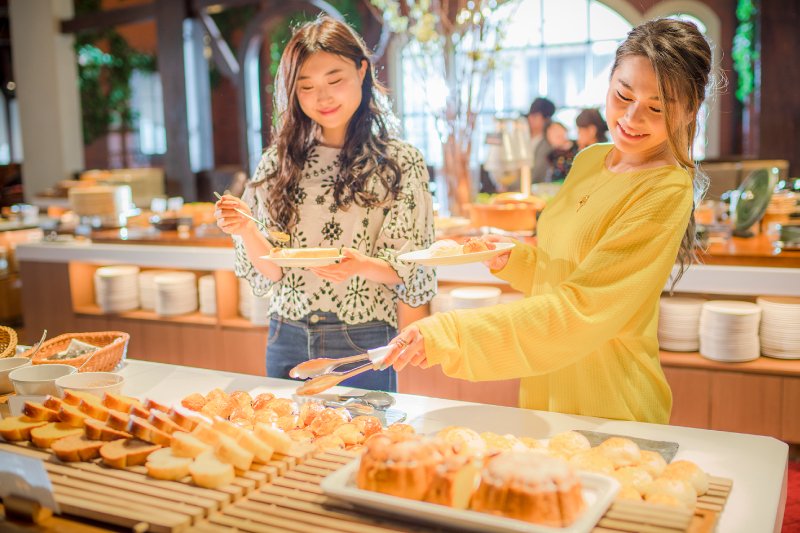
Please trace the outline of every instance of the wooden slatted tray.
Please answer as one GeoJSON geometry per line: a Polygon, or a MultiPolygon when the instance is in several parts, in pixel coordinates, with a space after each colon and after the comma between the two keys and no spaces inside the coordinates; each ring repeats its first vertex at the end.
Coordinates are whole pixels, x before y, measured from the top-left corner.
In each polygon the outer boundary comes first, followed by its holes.
{"type": "MultiPolygon", "coordinates": [[[[79,463],[63,463],[47,452],[25,444],[0,443],[0,449],[42,459],[53,484],[56,499],[65,514],[141,531],[170,532],[188,531],[197,533],[230,532],[274,533],[292,531],[302,533],[331,531],[350,533],[372,533],[431,530],[428,526],[372,515],[324,495],[319,485],[322,479],[357,456],[348,452],[319,452],[308,458],[278,456],[268,465],[254,465],[256,469],[240,474],[231,485],[215,490],[200,488],[188,482],[161,481],[146,477],[144,466],[120,470],[108,468],[97,462],[79,463]]],[[[709,493],[699,498],[696,513],[643,502],[616,501],[594,528],[594,533],[706,533],[714,531],[719,514],[723,509],[732,488],[732,480],[711,476],[709,493]]]]}

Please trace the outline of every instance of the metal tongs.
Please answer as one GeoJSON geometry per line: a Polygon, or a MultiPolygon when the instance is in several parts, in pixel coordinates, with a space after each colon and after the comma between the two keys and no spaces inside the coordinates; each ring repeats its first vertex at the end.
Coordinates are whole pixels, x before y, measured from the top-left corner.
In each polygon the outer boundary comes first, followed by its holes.
{"type": "Polygon", "coordinates": [[[309,379],[297,389],[296,394],[305,396],[318,394],[332,387],[349,378],[353,377],[369,370],[381,370],[383,361],[394,346],[390,345],[369,350],[365,353],[339,359],[325,358],[314,359],[301,363],[290,370],[289,376],[296,379],[309,379]],[[337,367],[361,361],[368,361],[367,363],[345,372],[336,372],[337,367]]]}

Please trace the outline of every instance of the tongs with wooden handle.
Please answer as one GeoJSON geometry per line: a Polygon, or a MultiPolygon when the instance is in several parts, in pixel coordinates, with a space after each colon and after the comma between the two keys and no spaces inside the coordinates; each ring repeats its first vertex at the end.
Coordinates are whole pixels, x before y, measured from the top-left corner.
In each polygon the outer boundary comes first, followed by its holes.
{"type": "Polygon", "coordinates": [[[369,370],[381,370],[382,362],[394,346],[385,346],[370,350],[366,353],[339,359],[320,358],[301,363],[289,371],[289,376],[295,378],[311,378],[300,386],[295,392],[299,395],[311,395],[318,394],[332,387],[349,378],[353,377],[369,370]],[[336,367],[367,359],[369,362],[346,372],[335,372],[336,367]]]}
{"type": "MultiPolygon", "coordinates": [[[[269,234],[271,238],[275,239],[278,243],[284,243],[289,242],[291,237],[287,234],[279,231],[273,230],[268,227],[261,221],[237,208],[233,208],[233,210],[251,220],[255,222],[260,226],[264,228],[269,234]]],[[[223,199],[221,195],[215,191],[214,194],[219,200],[223,199]]]]}

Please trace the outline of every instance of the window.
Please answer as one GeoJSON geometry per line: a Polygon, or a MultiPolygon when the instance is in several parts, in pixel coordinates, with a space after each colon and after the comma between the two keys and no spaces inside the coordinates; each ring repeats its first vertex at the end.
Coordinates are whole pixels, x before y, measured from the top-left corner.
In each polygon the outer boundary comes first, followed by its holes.
{"type": "Polygon", "coordinates": [[[0,164],[4,165],[12,163],[18,163],[22,162],[22,144],[18,106],[16,98],[7,99],[6,95],[0,91],[0,164]]]}
{"type": "Polygon", "coordinates": [[[166,153],[166,132],[164,118],[162,91],[162,86],[159,74],[135,70],[130,81],[132,92],[132,109],[135,114],[140,145],[139,149],[141,153],[149,155],[166,153]]]}

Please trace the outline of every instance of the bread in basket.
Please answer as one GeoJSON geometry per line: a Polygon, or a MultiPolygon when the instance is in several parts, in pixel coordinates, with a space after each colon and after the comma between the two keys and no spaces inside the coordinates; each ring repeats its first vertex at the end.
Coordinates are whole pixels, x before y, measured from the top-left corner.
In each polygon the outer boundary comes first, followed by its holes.
{"type": "Polygon", "coordinates": [[[16,348],[18,341],[17,335],[14,329],[6,326],[0,326],[0,358],[12,357],[15,356],[16,348]]]}
{"type": "MultiPolygon", "coordinates": [[[[77,367],[81,367],[91,356],[91,360],[80,371],[113,371],[125,357],[130,336],[127,332],[116,331],[105,331],[101,332],[69,333],[60,335],[44,342],[41,348],[33,357],[32,364],[65,364],[77,367]],[[48,359],[52,356],[66,350],[72,338],[101,348],[97,350],[83,354],[77,357],[65,359],[48,359]]],[[[24,357],[30,357],[32,349],[20,355],[24,357]]]]}

